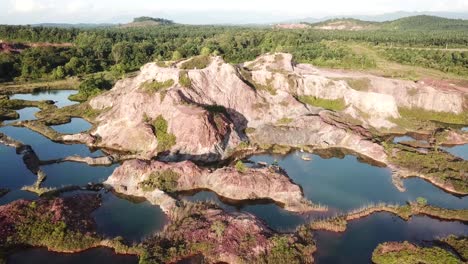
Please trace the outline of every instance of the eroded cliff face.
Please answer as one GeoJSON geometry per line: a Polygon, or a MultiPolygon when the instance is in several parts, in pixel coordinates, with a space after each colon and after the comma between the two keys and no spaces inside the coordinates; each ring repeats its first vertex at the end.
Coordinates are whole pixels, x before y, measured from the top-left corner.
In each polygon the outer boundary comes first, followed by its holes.
{"type": "Polygon", "coordinates": [[[316,210],[326,210],[326,208],[315,206],[304,198],[300,187],[292,182],[285,173],[275,167],[255,168],[246,168],[243,172],[231,167],[227,167],[214,170],[202,168],[189,161],[168,163],[157,161],[130,160],[125,162],[104,182],[118,191],[123,193],[145,197],[152,203],[160,205],[166,213],[171,214],[174,209],[172,200],[162,192],[160,184],[164,187],[171,186],[171,190],[164,190],[172,192],[187,191],[201,189],[208,189],[222,196],[232,200],[256,200],[265,199],[272,200],[282,205],[286,210],[300,212],[316,210]],[[168,174],[173,175],[172,182],[168,182],[168,174]],[[158,177],[164,178],[165,182],[161,183],[158,177]]]}
{"type": "MultiPolygon", "coordinates": [[[[171,144],[164,154],[165,160],[187,159],[191,160],[214,161],[223,159],[246,138],[243,132],[245,128],[254,128],[257,132],[251,136],[260,143],[279,144],[298,146],[310,145],[321,148],[330,147],[343,147],[385,163],[385,154],[382,147],[348,126],[336,126],[325,117],[329,111],[303,103],[299,99],[304,97],[343,101],[345,106],[336,114],[357,122],[363,129],[388,128],[395,126],[392,120],[400,117],[398,107],[422,108],[428,110],[462,113],[467,105],[463,88],[457,87],[442,87],[426,82],[413,82],[379,77],[365,74],[323,70],[304,64],[294,64],[290,54],[277,53],[261,56],[254,61],[235,66],[224,62],[220,57],[213,57],[208,66],[202,69],[181,70],[182,62],[166,68],[150,63],[144,66],[136,77],[119,81],[112,90],[91,100],[90,106],[103,112],[97,119],[97,127],[92,133],[94,145],[137,153],[142,158],[148,159],[163,152],[160,147],[162,139],[157,136],[152,122],[161,115],[167,122],[167,132],[175,137],[175,144],[171,144]],[[144,87],[146,83],[167,84],[167,87],[150,90],[144,87]],[[365,83],[357,87],[351,87],[354,79],[365,83]]],[[[70,136],[70,139],[87,137],[82,136],[70,136]]]]}

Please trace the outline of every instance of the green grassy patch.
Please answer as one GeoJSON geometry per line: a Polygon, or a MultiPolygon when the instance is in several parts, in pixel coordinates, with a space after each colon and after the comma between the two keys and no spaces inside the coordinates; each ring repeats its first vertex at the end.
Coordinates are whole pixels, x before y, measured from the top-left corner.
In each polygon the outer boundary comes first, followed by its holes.
{"type": "Polygon", "coordinates": [[[151,92],[158,92],[171,87],[174,85],[174,80],[172,79],[170,79],[163,82],[155,81],[157,80],[147,81],[145,82],[140,85],[140,89],[143,89],[144,91],[151,92]]]}
{"type": "Polygon", "coordinates": [[[464,192],[468,192],[468,183],[463,177],[464,173],[468,167],[468,161],[461,160],[447,153],[440,151],[431,151],[427,154],[421,153],[412,148],[399,145],[387,145],[387,152],[393,154],[389,156],[389,160],[394,164],[407,169],[427,176],[436,179],[440,182],[450,185],[456,190],[464,192]]]}
{"type": "Polygon", "coordinates": [[[460,114],[456,114],[448,112],[439,112],[427,110],[420,108],[407,108],[399,107],[398,109],[400,114],[402,118],[409,120],[410,122],[414,120],[417,121],[435,121],[444,123],[457,124],[465,125],[468,124],[468,111],[465,111],[460,114]]]}
{"type": "Polygon", "coordinates": [[[372,257],[372,262],[376,264],[436,264],[440,263],[449,264],[455,264],[462,263],[455,255],[439,247],[419,247],[406,242],[401,243],[384,243],[378,246],[374,251],[372,257]]]}
{"type": "Polygon", "coordinates": [[[158,140],[158,144],[157,149],[158,152],[163,152],[171,149],[176,143],[176,139],[175,135],[172,134],[167,132],[168,128],[168,126],[167,122],[162,115],[160,115],[153,121],[153,125],[155,130],[155,134],[158,140]]]}
{"type": "Polygon", "coordinates": [[[180,175],[176,172],[172,170],[168,169],[168,170],[159,171],[157,172],[151,173],[148,179],[139,183],[139,186],[145,191],[152,191],[156,189],[161,190],[165,192],[175,192],[177,188],[178,182],[180,175]]]}
{"type": "Polygon", "coordinates": [[[448,237],[441,240],[442,242],[447,244],[453,249],[461,256],[464,261],[468,261],[468,238],[466,237],[462,237],[458,238],[452,235],[448,237]]]}
{"type": "Polygon", "coordinates": [[[201,55],[192,58],[185,62],[181,64],[180,69],[186,70],[195,69],[203,69],[207,67],[211,62],[211,60],[210,56],[207,56],[201,55]]]}
{"type": "Polygon", "coordinates": [[[341,111],[345,109],[346,105],[344,99],[334,99],[336,100],[328,99],[324,99],[313,96],[299,96],[299,100],[304,103],[307,104],[318,107],[334,111],[341,111]]]}
{"type": "Polygon", "coordinates": [[[187,88],[191,88],[192,85],[190,77],[188,76],[188,72],[186,71],[181,71],[179,75],[179,84],[184,87],[187,88]]]}

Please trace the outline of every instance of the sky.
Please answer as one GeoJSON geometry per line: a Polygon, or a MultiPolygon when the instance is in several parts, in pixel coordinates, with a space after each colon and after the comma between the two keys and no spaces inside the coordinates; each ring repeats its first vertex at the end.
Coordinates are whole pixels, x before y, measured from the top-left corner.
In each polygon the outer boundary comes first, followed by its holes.
{"type": "Polygon", "coordinates": [[[130,21],[133,17],[142,16],[164,17],[180,23],[195,24],[226,23],[264,23],[309,17],[319,18],[334,15],[371,15],[401,11],[431,11],[468,12],[468,0],[318,0],[284,0],[280,1],[270,0],[181,0],[0,0],[0,24],[68,23],[124,23],[130,21]]]}

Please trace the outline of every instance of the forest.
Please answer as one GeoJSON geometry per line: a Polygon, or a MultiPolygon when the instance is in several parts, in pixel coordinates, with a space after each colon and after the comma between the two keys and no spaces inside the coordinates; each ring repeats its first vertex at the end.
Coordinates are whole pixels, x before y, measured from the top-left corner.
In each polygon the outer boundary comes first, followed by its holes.
{"type": "MultiPolygon", "coordinates": [[[[468,29],[455,26],[453,30],[422,30],[417,26],[411,30],[331,31],[308,29],[293,30],[277,29],[268,27],[212,26],[199,26],[181,25],[168,23],[160,26],[144,27],[68,28],[41,27],[31,26],[0,26],[0,40],[10,43],[71,43],[66,47],[56,47],[49,45],[42,47],[32,47],[19,52],[0,52],[0,82],[16,81],[21,82],[36,80],[57,80],[72,76],[84,77],[90,74],[101,72],[112,72],[116,76],[136,70],[144,64],[151,61],[177,60],[205,53],[222,56],[227,62],[236,63],[252,60],[261,54],[269,52],[288,52],[293,54],[296,61],[324,67],[351,69],[367,69],[375,67],[375,59],[364,53],[356,53],[348,43],[364,44],[374,47],[380,47],[379,53],[386,59],[403,64],[416,65],[458,75],[466,75],[468,67],[468,53],[464,48],[468,47],[468,29]]],[[[446,24],[442,23],[442,28],[446,28],[446,24]]],[[[140,21],[145,17],[135,19],[140,21]]]]}

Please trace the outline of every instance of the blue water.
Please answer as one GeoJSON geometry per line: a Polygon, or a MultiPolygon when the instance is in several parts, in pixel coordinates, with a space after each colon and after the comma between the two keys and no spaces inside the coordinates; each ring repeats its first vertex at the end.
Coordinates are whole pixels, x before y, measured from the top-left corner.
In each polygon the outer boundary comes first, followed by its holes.
{"type": "Polygon", "coordinates": [[[42,160],[46,160],[62,158],[69,156],[75,155],[96,157],[104,155],[100,150],[92,152],[86,145],[80,144],[62,144],[54,142],[36,132],[32,131],[27,128],[21,127],[0,127],[0,132],[5,134],[16,140],[23,142],[24,144],[31,145],[38,156],[42,160]]]}
{"type": "Polygon", "coordinates": [[[159,206],[155,206],[146,201],[140,202],[133,202],[124,198],[120,198],[110,193],[108,193],[103,195],[103,205],[95,211],[93,215],[97,223],[97,229],[98,233],[103,234],[109,237],[114,237],[121,236],[131,242],[137,242],[154,233],[161,230],[168,221],[166,216],[159,206]]]}
{"type": "Polygon", "coordinates": [[[4,124],[10,124],[14,122],[20,121],[31,120],[36,120],[35,114],[40,111],[40,109],[36,107],[27,107],[20,110],[17,110],[17,114],[18,113],[20,117],[19,118],[14,120],[10,120],[4,121],[4,124]]]}
{"type": "Polygon", "coordinates": [[[468,208],[468,198],[459,198],[443,191],[419,178],[405,180],[406,192],[399,192],[392,182],[390,169],[377,167],[361,162],[354,156],[348,155],[343,159],[337,158],[325,159],[312,154],[312,161],[303,161],[297,152],[286,156],[258,155],[251,158],[251,160],[273,163],[276,158],[281,167],[285,169],[291,179],[297,184],[301,185],[306,198],[315,203],[323,204],[336,209],[345,211],[374,203],[382,202],[403,204],[408,201],[413,201],[418,197],[425,197],[430,204],[450,208],[468,208]]]}
{"type": "Polygon", "coordinates": [[[138,260],[136,256],[126,255],[118,255],[113,250],[106,248],[98,248],[90,249],[80,253],[70,254],[56,253],[47,251],[45,248],[32,248],[26,250],[18,251],[7,258],[7,263],[12,264],[85,264],[100,264],[104,263],[121,264],[137,264],[138,260]]]}
{"type": "Polygon", "coordinates": [[[468,226],[458,222],[445,222],[421,216],[413,217],[410,221],[406,222],[395,216],[388,213],[377,213],[365,218],[349,222],[347,230],[343,233],[336,233],[324,231],[320,231],[313,233],[317,243],[317,250],[314,255],[315,263],[320,264],[324,264],[371,263],[371,259],[372,253],[379,243],[392,241],[420,243],[424,241],[430,241],[453,234],[454,235],[464,236],[468,235],[468,226]]]}
{"type": "Polygon", "coordinates": [[[35,93],[29,94],[16,94],[11,96],[10,99],[18,99],[31,101],[52,100],[56,102],[55,105],[59,108],[79,103],[70,100],[67,98],[71,95],[78,93],[78,91],[74,90],[53,90],[49,91],[43,91],[35,93]]]}
{"type": "Polygon", "coordinates": [[[92,126],[90,123],[85,120],[81,118],[72,118],[70,123],[63,124],[61,125],[51,126],[53,129],[60,133],[67,134],[74,134],[83,132],[89,130],[92,126]]]}
{"type": "Polygon", "coordinates": [[[250,213],[260,218],[271,228],[278,231],[293,231],[298,226],[310,220],[315,216],[324,216],[330,213],[315,213],[304,215],[293,213],[285,210],[273,203],[263,204],[259,203],[257,204],[241,203],[236,205],[221,201],[219,197],[214,192],[206,191],[202,191],[192,195],[181,195],[182,199],[195,202],[200,201],[206,201],[213,202],[225,210],[231,212],[241,211],[250,213]]]}
{"type": "Polygon", "coordinates": [[[465,160],[468,160],[468,144],[464,144],[466,145],[462,145],[451,147],[444,147],[443,149],[452,154],[465,160]]]}
{"type": "Polygon", "coordinates": [[[390,171],[386,168],[382,168],[359,162],[356,157],[348,155],[342,159],[338,158],[325,159],[315,155],[311,155],[313,161],[303,161],[298,153],[293,153],[285,156],[274,155],[259,155],[251,157],[251,160],[258,162],[263,161],[271,164],[276,160],[294,182],[302,187],[305,197],[314,203],[329,206],[328,212],[323,213],[317,212],[305,214],[300,214],[289,212],[274,204],[250,203],[242,203],[235,205],[229,204],[221,199],[213,192],[205,191],[194,194],[184,194],[181,198],[192,201],[212,201],[229,211],[242,211],[252,213],[264,221],[272,228],[279,231],[292,231],[299,225],[310,221],[315,218],[319,218],[354,209],[374,203],[382,202],[404,204],[408,201],[413,201],[420,197],[425,197],[430,205],[456,209],[468,209],[468,197],[460,198],[446,192],[419,178],[413,178],[403,181],[407,191],[401,192],[393,185],[390,171]]]}
{"type": "Polygon", "coordinates": [[[61,162],[63,163],[58,163],[47,165],[41,167],[48,177],[42,185],[44,187],[61,187],[69,185],[77,185],[82,186],[88,183],[100,183],[106,180],[112,173],[118,165],[118,164],[113,165],[108,167],[104,166],[90,166],[84,163],[70,162],[61,162]]]}
{"type": "Polygon", "coordinates": [[[16,154],[16,150],[13,148],[5,146],[0,144],[0,188],[19,189],[26,185],[30,185],[35,182],[37,177],[32,172],[28,170],[24,164],[21,156],[16,154]]]}

